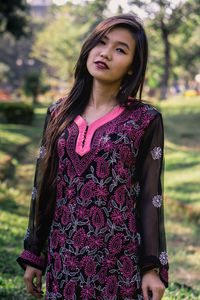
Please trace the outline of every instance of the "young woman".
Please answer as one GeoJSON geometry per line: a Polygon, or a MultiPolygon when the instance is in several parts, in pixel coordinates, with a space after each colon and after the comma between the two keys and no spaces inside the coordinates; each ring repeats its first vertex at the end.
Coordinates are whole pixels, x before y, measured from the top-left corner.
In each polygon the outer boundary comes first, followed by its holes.
{"type": "Polygon", "coordinates": [[[165,243],[161,178],[163,163],[163,126],[161,114],[153,107],[142,102],[141,98],[148,55],[147,39],[143,28],[137,18],[130,14],[123,14],[106,19],[100,23],[84,43],[75,70],[75,82],[68,96],[49,107],[47,114],[41,148],[38,158],[31,203],[29,224],[24,243],[24,250],[17,261],[26,270],[24,277],[28,291],[37,298],[41,298],[43,294],[41,290],[41,279],[46,269],[46,299],[127,299],[146,299],[160,300],[167,285],[168,264],[165,243]]]}

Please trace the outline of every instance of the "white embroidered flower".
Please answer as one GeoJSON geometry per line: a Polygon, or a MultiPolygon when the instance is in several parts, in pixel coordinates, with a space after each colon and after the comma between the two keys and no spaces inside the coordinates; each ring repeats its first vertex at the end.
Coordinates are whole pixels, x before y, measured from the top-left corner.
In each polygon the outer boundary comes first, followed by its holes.
{"type": "Polygon", "coordinates": [[[145,107],[146,111],[150,110],[154,110],[155,108],[154,107],[149,105],[145,105],[145,107]]]}
{"type": "Polygon", "coordinates": [[[32,199],[34,200],[35,199],[37,195],[37,191],[36,187],[33,187],[32,194],[32,199]]]}
{"type": "Polygon", "coordinates": [[[161,253],[159,257],[160,262],[163,266],[164,265],[168,264],[168,256],[166,252],[164,251],[162,252],[161,253]]]}
{"type": "Polygon", "coordinates": [[[43,158],[45,156],[46,152],[46,148],[43,146],[41,146],[40,149],[38,156],[38,158],[43,158]]]}
{"type": "Polygon", "coordinates": [[[30,228],[28,228],[25,236],[24,239],[25,241],[30,235],[30,228]]]}
{"type": "Polygon", "coordinates": [[[155,147],[151,152],[152,158],[155,160],[160,159],[162,155],[162,151],[161,147],[155,147]]]}
{"type": "Polygon", "coordinates": [[[101,137],[101,140],[103,144],[106,144],[110,139],[109,135],[107,133],[106,135],[101,137]]]}
{"type": "Polygon", "coordinates": [[[153,205],[158,208],[159,207],[162,205],[162,196],[160,195],[155,195],[152,200],[153,205]]]}

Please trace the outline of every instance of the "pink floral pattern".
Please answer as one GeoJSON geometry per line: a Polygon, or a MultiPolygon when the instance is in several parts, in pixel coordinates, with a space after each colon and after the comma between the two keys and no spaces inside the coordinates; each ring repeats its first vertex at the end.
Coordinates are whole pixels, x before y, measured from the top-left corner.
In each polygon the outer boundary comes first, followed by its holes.
{"type": "MultiPolygon", "coordinates": [[[[47,282],[46,299],[76,299],[84,300],[123,299],[142,299],[140,275],[138,264],[139,258],[139,245],[140,241],[136,223],[135,212],[136,200],[140,192],[135,174],[135,166],[141,141],[146,129],[155,116],[155,110],[146,110],[143,105],[132,112],[125,110],[115,118],[104,124],[95,130],[90,147],[90,151],[81,156],[75,151],[76,143],[79,133],[79,128],[75,121],[71,123],[59,139],[57,148],[59,161],[57,184],[57,198],[54,216],[49,237],[48,251],[47,282]]],[[[160,260],[163,267],[167,261],[165,253],[161,253],[160,260]]],[[[162,273],[163,278],[167,278],[167,274],[163,268],[162,273]]]]}

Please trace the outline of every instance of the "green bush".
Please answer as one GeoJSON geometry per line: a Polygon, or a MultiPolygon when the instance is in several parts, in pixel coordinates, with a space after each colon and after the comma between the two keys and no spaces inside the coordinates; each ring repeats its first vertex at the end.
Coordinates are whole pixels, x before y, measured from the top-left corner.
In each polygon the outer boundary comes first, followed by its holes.
{"type": "Polygon", "coordinates": [[[0,114],[3,115],[3,116],[8,123],[27,124],[31,124],[33,120],[34,114],[34,109],[32,104],[31,103],[23,102],[8,102],[10,103],[4,102],[0,102],[0,114]]]}

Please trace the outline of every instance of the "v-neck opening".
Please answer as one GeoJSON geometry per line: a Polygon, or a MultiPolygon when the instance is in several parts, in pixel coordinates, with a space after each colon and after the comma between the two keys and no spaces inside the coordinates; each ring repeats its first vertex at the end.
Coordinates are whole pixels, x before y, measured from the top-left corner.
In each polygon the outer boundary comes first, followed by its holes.
{"type": "Polygon", "coordinates": [[[78,127],[79,131],[78,136],[76,143],[76,151],[79,155],[83,156],[85,154],[90,151],[91,141],[94,134],[97,129],[103,125],[114,119],[118,116],[124,111],[125,107],[121,107],[119,104],[118,106],[110,112],[103,116],[97,119],[90,124],[88,125],[85,119],[80,115],[77,116],[74,120],[74,121],[78,127]],[[87,131],[87,134],[84,133],[87,131]],[[84,139],[84,144],[83,142],[84,139]]]}
{"type": "Polygon", "coordinates": [[[117,105],[113,110],[107,113],[101,117],[95,120],[89,124],[88,123],[81,115],[77,115],[87,124],[85,125],[89,128],[91,125],[92,127],[94,123],[95,126],[95,124],[105,120],[110,118],[111,117],[112,119],[113,114],[115,115],[117,110],[121,108],[120,105],[117,105]]]}

